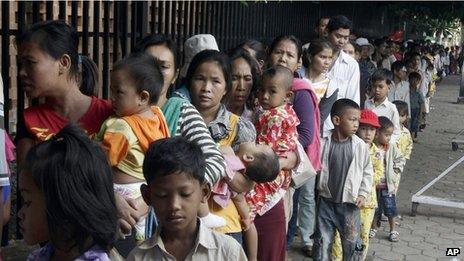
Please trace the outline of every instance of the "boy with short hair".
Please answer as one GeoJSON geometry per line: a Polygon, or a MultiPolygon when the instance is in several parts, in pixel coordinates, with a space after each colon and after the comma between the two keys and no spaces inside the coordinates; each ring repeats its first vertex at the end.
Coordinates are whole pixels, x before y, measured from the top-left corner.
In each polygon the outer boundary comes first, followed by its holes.
{"type": "Polygon", "coordinates": [[[384,174],[376,188],[378,207],[375,213],[374,219],[372,223],[372,228],[369,236],[372,238],[377,234],[378,222],[383,213],[388,219],[390,229],[389,240],[396,243],[399,239],[399,234],[395,229],[395,217],[397,216],[396,201],[395,197],[400,180],[400,173],[402,172],[405,162],[405,160],[396,145],[391,139],[392,134],[394,130],[394,124],[386,117],[379,117],[380,127],[377,132],[374,143],[380,150],[384,165],[384,174]]]}
{"type": "Polygon", "coordinates": [[[393,135],[392,140],[395,141],[399,138],[400,134],[400,126],[399,115],[395,105],[389,101],[388,96],[389,91],[392,83],[392,73],[385,69],[377,69],[371,77],[372,88],[371,89],[371,99],[366,100],[365,104],[365,108],[374,111],[379,117],[382,116],[386,117],[392,121],[394,125],[394,131],[393,135]]]}
{"type": "Polygon", "coordinates": [[[141,185],[142,194],[146,203],[154,208],[159,224],[153,237],[145,241],[130,252],[127,260],[248,260],[242,248],[236,240],[229,236],[212,231],[205,227],[197,216],[200,203],[206,203],[210,193],[210,189],[204,177],[205,167],[205,159],[200,147],[182,137],[175,137],[158,140],[151,144],[145,156],[143,170],[147,185],[141,185]]]}
{"type": "Polygon", "coordinates": [[[343,260],[351,260],[356,250],[361,251],[359,239],[360,221],[359,208],[363,206],[372,188],[373,172],[372,164],[369,158],[369,149],[366,143],[354,134],[358,129],[360,114],[360,109],[357,103],[348,99],[340,99],[334,103],[331,112],[334,129],[329,136],[323,139],[322,154],[322,168],[317,187],[319,192],[314,249],[313,260],[331,260],[331,248],[335,231],[339,232],[342,238],[343,254],[343,260]]]}
{"type": "MultiPolygon", "coordinates": [[[[360,125],[356,134],[360,138],[369,146],[369,155],[373,166],[374,174],[371,192],[366,199],[364,206],[361,207],[360,212],[361,227],[360,232],[360,236],[364,247],[363,249],[362,260],[365,260],[368,251],[369,243],[369,234],[375,211],[377,206],[376,185],[379,183],[384,172],[383,160],[380,156],[379,148],[374,144],[374,140],[377,130],[380,126],[377,115],[371,110],[365,109],[361,111],[360,125]]],[[[339,235],[337,234],[332,250],[333,260],[341,260],[342,256],[342,249],[339,235]]]]}
{"type": "Polygon", "coordinates": [[[407,103],[408,107],[408,113],[409,111],[410,94],[409,87],[409,83],[407,80],[407,72],[406,65],[401,61],[397,61],[392,64],[393,82],[390,89],[388,96],[388,101],[394,101],[399,100],[407,103]]]}
{"type": "Polygon", "coordinates": [[[410,125],[410,130],[412,134],[414,143],[417,138],[417,133],[419,130],[419,124],[422,107],[424,103],[424,98],[421,94],[419,90],[420,84],[421,86],[421,81],[422,77],[420,73],[412,71],[409,75],[408,79],[410,84],[410,106],[411,110],[410,125]]]}
{"type": "Polygon", "coordinates": [[[396,106],[399,113],[400,119],[400,123],[401,133],[397,143],[396,143],[400,151],[407,161],[408,160],[409,160],[412,152],[413,144],[413,140],[412,140],[410,132],[406,126],[408,119],[408,115],[409,107],[407,103],[403,101],[396,100],[392,102],[396,106]]]}

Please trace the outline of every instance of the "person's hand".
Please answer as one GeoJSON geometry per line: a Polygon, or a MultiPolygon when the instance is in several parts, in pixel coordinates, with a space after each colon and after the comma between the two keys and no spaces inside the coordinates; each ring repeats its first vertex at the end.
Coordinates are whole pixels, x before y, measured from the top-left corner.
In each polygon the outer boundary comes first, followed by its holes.
{"type": "Polygon", "coordinates": [[[118,211],[119,219],[119,223],[121,230],[125,233],[129,233],[134,225],[140,220],[140,218],[148,213],[148,206],[143,202],[143,198],[141,197],[134,199],[126,199],[117,193],[115,193],[116,205],[118,211]]]}
{"type": "Polygon", "coordinates": [[[363,196],[358,196],[356,200],[356,206],[359,208],[363,206],[364,206],[365,202],[365,197],[363,196]]]}

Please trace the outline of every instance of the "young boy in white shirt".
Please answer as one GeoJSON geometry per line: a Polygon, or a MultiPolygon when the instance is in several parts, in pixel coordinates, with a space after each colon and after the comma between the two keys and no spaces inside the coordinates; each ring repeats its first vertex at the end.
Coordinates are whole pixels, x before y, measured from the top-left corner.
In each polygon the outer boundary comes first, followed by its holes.
{"type": "Polygon", "coordinates": [[[400,124],[399,114],[396,107],[392,102],[388,100],[388,95],[392,81],[392,73],[385,69],[379,69],[375,71],[371,77],[372,88],[371,89],[371,99],[366,100],[365,105],[365,109],[369,109],[375,112],[379,117],[382,116],[386,117],[393,122],[394,126],[394,131],[392,137],[392,141],[396,142],[400,136],[401,131],[400,124]]]}

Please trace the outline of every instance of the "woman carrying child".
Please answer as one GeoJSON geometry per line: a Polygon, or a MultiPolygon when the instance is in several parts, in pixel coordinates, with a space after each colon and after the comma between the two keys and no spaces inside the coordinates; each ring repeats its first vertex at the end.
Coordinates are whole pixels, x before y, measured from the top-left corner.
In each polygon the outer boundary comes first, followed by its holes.
{"type": "Polygon", "coordinates": [[[23,171],[19,177],[19,186],[24,202],[18,215],[21,220],[19,224],[25,240],[28,245],[34,245],[48,241],[47,244],[31,253],[27,260],[31,261],[48,260],[88,260],[103,261],[116,260],[116,257],[109,257],[109,252],[116,238],[116,233],[118,225],[117,214],[113,189],[112,172],[105,155],[101,148],[87,137],[85,133],[76,126],[67,126],[50,139],[31,148],[26,157],[23,171]]]}
{"type": "Polygon", "coordinates": [[[175,83],[179,72],[178,52],[175,43],[168,38],[162,35],[150,35],[143,39],[135,48],[137,52],[145,52],[155,57],[160,64],[162,74],[164,78],[164,82],[160,96],[156,105],[162,109],[165,118],[170,132],[170,137],[178,136],[182,136],[186,138],[190,141],[197,142],[205,155],[206,161],[206,173],[205,178],[211,186],[224,176],[225,163],[223,158],[216,146],[201,116],[196,108],[188,101],[184,99],[176,97],[169,97],[172,91],[172,87],[175,83]]]}
{"type": "MultiPolygon", "coordinates": [[[[306,80],[300,79],[294,79],[292,86],[293,97],[292,102],[292,106],[297,116],[300,123],[297,127],[298,140],[305,150],[311,162],[316,169],[320,166],[319,151],[319,124],[319,110],[317,106],[317,99],[314,91],[306,80]]],[[[294,75],[298,68],[299,60],[302,54],[301,42],[294,36],[289,35],[276,38],[271,45],[268,61],[269,66],[281,65],[288,68],[294,75]]],[[[297,205],[298,201],[302,203],[302,208],[299,213],[299,219],[300,225],[308,229],[303,232],[305,252],[311,251],[310,246],[311,245],[309,237],[312,233],[311,225],[314,218],[314,210],[311,215],[311,208],[314,209],[314,181],[310,180],[304,184],[300,190],[297,190],[293,198],[294,205],[297,205]]],[[[296,215],[294,215],[292,220],[289,225],[287,238],[292,241],[296,225],[296,215]]],[[[294,207],[292,212],[296,214],[297,207],[294,207]]],[[[284,206],[287,208],[292,209],[292,206],[284,206]]]]}
{"type": "MultiPolygon", "coordinates": [[[[197,109],[208,127],[212,137],[215,142],[222,146],[229,146],[235,150],[238,150],[240,144],[255,141],[256,133],[252,123],[228,111],[225,106],[221,102],[226,94],[230,91],[231,85],[230,64],[227,56],[219,51],[211,50],[204,50],[196,55],[193,59],[189,67],[186,78],[186,82],[192,99],[192,103],[197,109]]],[[[212,197],[209,201],[209,208],[212,213],[224,219],[226,224],[217,224],[216,231],[228,234],[237,239],[237,241],[242,242],[242,220],[248,220],[248,210],[246,205],[241,204],[241,207],[236,206],[236,201],[228,199],[226,203],[221,205],[212,197]]],[[[207,214],[207,207],[200,212],[200,216],[207,214]]],[[[229,180],[233,178],[230,175],[229,180]]]]}

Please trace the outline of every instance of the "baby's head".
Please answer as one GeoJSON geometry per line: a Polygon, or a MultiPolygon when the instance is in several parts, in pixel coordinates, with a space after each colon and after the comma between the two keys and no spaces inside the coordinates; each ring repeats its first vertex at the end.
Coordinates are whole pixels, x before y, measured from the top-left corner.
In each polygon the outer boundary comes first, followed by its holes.
{"type": "Polygon", "coordinates": [[[420,84],[422,79],[422,77],[420,73],[413,71],[412,73],[411,71],[408,77],[410,86],[410,88],[413,90],[418,90],[420,84]]]}
{"type": "Polygon", "coordinates": [[[152,143],[146,153],[143,165],[144,176],[147,184],[141,186],[142,196],[147,204],[153,206],[157,217],[164,231],[171,233],[176,233],[195,228],[198,214],[198,210],[201,203],[206,203],[210,193],[210,189],[206,181],[204,175],[206,167],[205,158],[201,149],[197,144],[189,141],[183,137],[172,137],[158,140],[152,143]]]}
{"type": "Polygon", "coordinates": [[[375,143],[378,145],[385,146],[389,144],[391,139],[391,137],[394,131],[394,125],[392,121],[391,121],[386,117],[381,116],[379,119],[380,127],[377,131],[375,138],[375,143]]]}
{"type": "Polygon", "coordinates": [[[371,89],[374,100],[382,102],[387,98],[393,78],[392,74],[389,70],[383,69],[377,69],[372,75],[370,79],[371,79],[372,87],[371,89]]]}
{"type": "Polygon", "coordinates": [[[404,125],[408,122],[407,121],[409,114],[409,110],[408,105],[406,102],[398,100],[393,101],[398,111],[400,118],[400,122],[403,126],[404,125]]]}
{"type": "Polygon", "coordinates": [[[281,65],[277,65],[265,70],[262,75],[258,92],[258,97],[260,105],[266,110],[284,105],[286,103],[290,103],[292,98],[292,92],[293,74],[289,69],[281,65]]]}
{"type": "Polygon", "coordinates": [[[121,117],[136,114],[145,110],[153,104],[157,103],[164,84],[164,79],[157,61],[153,56],[145,53],[134,53],[118,62],[113,66],[113,70],[111,74],[111,82],[110,84],[112,105],[116,115],[121,117]]]}
{"type": "Polygon", "coordinates": [[[256,144],[252,142],[241,143],[236,154],[242,161],[246,167],[246,176],[251,180],[258,183],[261,183],[273,181],[277,176],[280,171],[279,159],[276,153],[272,149],[269,145],[256,144]]]}
{"type": "Polygon", "coordinates": [[[376,131],[380,126],[379,122],[378,117],[372,110],[364,109],[361,112],[361,116],[359,122],[359,127],[357,131],[357,135],[368,144],[371,145],[374,140],[376,133],[376,131]]]}
{"type": "Polygon", "coordinates": [[[64,128],[52,138],[31,148],[26,157],[26,167],[19,177],[19,186],[24,202],[18,215],[21,220],[19,224],[26,243],[30,245],[51,241],[54,247],[66,252],[77,250],[81,255],[93,244],[107,250],[112,246],[116,238],[116,232],[118,227],[117,216],[112,180],[113,176],[105,154],[99,145],[91,141],[79,127],[70,125],[64,128]]]}

